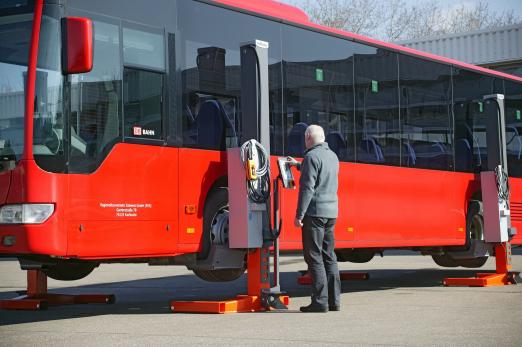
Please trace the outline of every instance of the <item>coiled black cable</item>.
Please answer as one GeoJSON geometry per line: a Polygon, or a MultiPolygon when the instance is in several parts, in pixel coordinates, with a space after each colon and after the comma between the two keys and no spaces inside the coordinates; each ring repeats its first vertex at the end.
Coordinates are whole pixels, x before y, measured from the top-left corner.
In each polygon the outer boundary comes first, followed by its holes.
{"type": "Polygon", "coordinates": [[[501,165],[500,165],[495,168],[496,183],[497,185],[498,195],[499,199],[503,200],[509,203],[509,181],[508,176],[504,170],[503,170],[501,165]]]}
{"type": "Polygon", "coordinates": [[[247,190],[250,200],[256,203],[262,204],[267,202],[270,196],[270,159],[264,147],[258,142],[254,140],[251,140],[244,143],[241,147],[241,159],[244,165],[246,165],[247,161],[253,159],[254,155],[253,151],[256,151],[258,160],[259,167],[256,170],[257,179],[253,180],[247,180],[247,190]]]}

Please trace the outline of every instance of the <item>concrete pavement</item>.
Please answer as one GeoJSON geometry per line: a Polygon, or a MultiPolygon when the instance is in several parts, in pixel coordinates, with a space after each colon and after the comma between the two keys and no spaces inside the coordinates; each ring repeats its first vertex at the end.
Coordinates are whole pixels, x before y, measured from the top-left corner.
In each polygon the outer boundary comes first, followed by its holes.
{"type": "MultiPolygon", "coordinates": [[[[468,269],[446,269],[438,267],[430,258],[403,252],[399,254],[376,258],[368,264],[339,263],[342,270],[368,270],[371,277],[369,281],[343,283],[342,311],[323,314],[305,314],[298,312],[299,307],[309,303],[309,287],[296,285],[297,271],[306,268],[300,256],[287,256],[282,258],[282,286],[291,296],[290,310],[286,313],[259,313],[220,315],[198,314],[172,314],[169,310],[169,300],[221,299],[230,298],[247,290],[245,277],[230,283],[208,283],[200,280],[183,267],[152,267],[142,264],[114,264],[102,265],[87,278],[72,282],[49,281],[50,291],[68,293],[112,293],[118,297],[115,305],[82,305],[54,307],[42,312],[0,311],[0,346],[68,346],[72,344],[83,346],[135,346],[152,345],[251,346],[268,345],[272,346],[385,345],[410,346],[421,345],[498,346],[522,346],[522,285],[490,288],[442,287],[440,283],[444,277],[470,277],[476,272],[468,269]]],[[[0,299],[10,298],[25,287],[25,273],[20,270],[15,260],[0,261],[0,299]]],[[[513,258],[514,270],[522,271],[522,252],[515,249],[513,258]]],[[[482,270],[494,270],[494,259],[490,259],[482,270]]]]}

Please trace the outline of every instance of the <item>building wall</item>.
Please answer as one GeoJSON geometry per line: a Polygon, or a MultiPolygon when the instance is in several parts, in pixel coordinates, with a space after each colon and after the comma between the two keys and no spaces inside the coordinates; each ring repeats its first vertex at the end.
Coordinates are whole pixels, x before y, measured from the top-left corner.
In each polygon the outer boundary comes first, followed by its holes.
{"type": "Polygon", "coordinates": [[[469,63],[486,67],[517,75],[522,77],[522,23],[520,24],[493,29],[479,30],[466,33],[448,35],[419,40],[402,41],[397,43],[407,47],[440,55],[459,60],[469,63]]]}

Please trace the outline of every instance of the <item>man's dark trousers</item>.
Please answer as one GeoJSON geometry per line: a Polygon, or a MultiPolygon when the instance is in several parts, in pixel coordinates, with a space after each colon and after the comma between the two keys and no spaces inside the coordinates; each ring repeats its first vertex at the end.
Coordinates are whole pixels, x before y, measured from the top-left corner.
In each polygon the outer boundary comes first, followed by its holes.
{"type": "Polygon", "coordinates": [[[337,219],[305,216],[303,220],[302,236],[304,259],[308,266],[308,270],[312,278],[312,305],[316,307],[326,308],[330,306],[340,306],[340,296],[341,286],[336,256],[334,252],[334,227],[337,219]]]}

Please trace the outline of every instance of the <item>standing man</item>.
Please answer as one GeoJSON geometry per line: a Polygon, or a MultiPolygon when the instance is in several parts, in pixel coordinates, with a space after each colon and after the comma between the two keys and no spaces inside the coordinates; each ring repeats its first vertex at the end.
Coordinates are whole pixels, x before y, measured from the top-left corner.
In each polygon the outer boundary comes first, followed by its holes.
{"type": "Polygon", "coordinates": [[[337,194],[338,184],[339,161],[335,153],[329,149],[322,127],[315,125],[310,125],[305,132],[305,143],[306,149],[304,159],[301,168],[301,175],[299,183],[299,194],[295,222],[295,226],[302,228],[302,237],[304,258],[308,266],[308,270],[312,278],[312,291],[311,304],[300,308],[301,312],[324,312],[340,310],[340,295],[341,287],[336,256],[334,252],[334,228],[338,214],[338,198],[337,194]]]}

